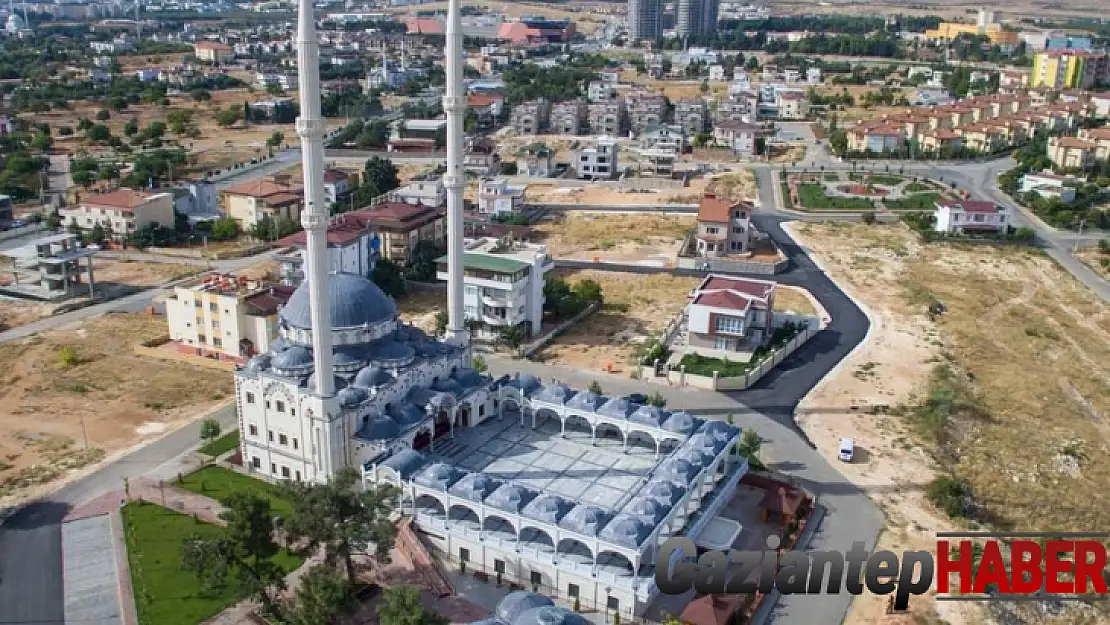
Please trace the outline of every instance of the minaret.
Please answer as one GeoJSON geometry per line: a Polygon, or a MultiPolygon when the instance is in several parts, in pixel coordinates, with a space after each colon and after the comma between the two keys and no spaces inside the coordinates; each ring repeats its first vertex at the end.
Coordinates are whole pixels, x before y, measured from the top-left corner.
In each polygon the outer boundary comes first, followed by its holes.
{"type": "Polygon", "coordinates": [[[325,123],[322,117],[319,90],[318,43],[314,22],[312,0],[300,0],[298,16],[299,20],[296,45],[299,80],[300,115],[296,121],[296,129],[301,145],[305,199],[306,203],[300,216],[307,237],[306,272],[311,304],[312,335],[316,389],[317,394],[324,397],[334,395],[333,355],[330,330],[331,320],[328,281],[328,255],[326,236],[329,218],[324,198],[323,173],[324,169],[323,146],[325,123]]]}
{"type": "Polygon", "coordinates": [[[449,0],[446,33],[445,59],[446,63],[446,90],[442,105],[447,115],[447,171],[443,178],[447,196],[448,256],[448,316],[447,341],[457,345],[466,345],[469,341],[464,318],[463,285],[464,268],[463,239],[463,193],[465,181],[463,169],[463,122],[466,106],[463,90],[461,13],[460,0],[449,0]]]}

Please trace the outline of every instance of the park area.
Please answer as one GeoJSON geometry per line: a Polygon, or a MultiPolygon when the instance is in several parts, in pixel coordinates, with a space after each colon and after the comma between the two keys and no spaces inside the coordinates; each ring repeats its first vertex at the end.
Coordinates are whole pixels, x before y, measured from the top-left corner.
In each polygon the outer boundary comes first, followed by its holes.
{"type": "MultiPolygon", "coordinates": [[[[867,306],[873,323],[869,339],[798,408],[799,421],[814,444],[833,461],[840,437],[855,439],[857,461],[837,466],[881,506],[889,522],[877,548],[900,550],[926,548],[932,532],[970,527],[999,531],[1076,531],[1110,524],[1110,469],[1098,460],[1110,442],[1110,386],[1110,307],[1038,250],[1023,247],[922,243],[906,226],[829,223],[792,224],[797,239],[847,292],[867,306]]],[[[910,605],[920,622],[980,622],[985,615],[960,613],[974,608],[925,600],[910,605]]],[[[885,603],[881,597],[867,597],[853,603],[851,622],[884,622],[885,603]]],[[[1024,622],[1039,622],[1040,616],[1030,615],[1024,622]]]]}
{"type": "Polygon", "coordinates": [[[556,338],[553,343],[537,354],[537,359],[547,362],[566,365],[588,371],[610,370],[616,373],[627,371],[635,363],[638,350],[655,340],[664,327],[685,307],[689,295],[699,282],[698,278],[673,276],[669,274],[630,274],[592,270],[555,270],[572,286],[581,280],[589,279],[597,281],[602,289],[605,302],[601,310],[587,317],[556,338]]]}
{"type": "Polygon", "coordinates": [[[546,245],[550,254],[557,258],[648,265],[664,267],[672,266],[684,239],[697,225],[694,215],[662,214],[631,214],[591,213],[576,211],[546,214],[532,229],[532,238],[546,245]]]}
{"type": "Polygon", "coordinates": [[[937,201],[956,198],[954,194],[941,184],[936,182],[897,174],[855,172],[847,173],[831,172],[825,173],[803,172],[787,174],[782,186],[784,200],[789,207],[815,211],[867,211],[878,210],[901,211],[932,211],[937,201]]]}
{"type": "Polygon", "coordinates": [[[41,495],[103,458],[114,456],[141,442],[151,440],[203,416],[225,404],[233,389],[233,379],[225,371],[136,355],[134,346],[166,335],[165,318],[157,316],[117,313],[97,317],[19,341],[0,344],[0,452],[0,506],[41,495]]]}

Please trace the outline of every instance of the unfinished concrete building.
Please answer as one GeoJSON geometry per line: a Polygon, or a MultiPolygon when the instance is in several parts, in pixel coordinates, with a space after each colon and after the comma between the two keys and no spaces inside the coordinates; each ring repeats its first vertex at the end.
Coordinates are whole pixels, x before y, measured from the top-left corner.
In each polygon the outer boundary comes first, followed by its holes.
{"type": "Polygon", "coordinates": [[[77,235],[66,233],[44,237],[16,249],[0,252],[0,291],[18,297],[50,301],[87,294],[91,297],[95,295],[95,284],[93,272],[93,257],[100,249],[96,247],[80,247],[77,235]],[[87,276],[82,279],[82,272],[87,276]]]}
{"type": "Polygon", "coordinates": [[[675,107],[675,123],[681,125],[686,135],[691,137],[706,132],[710,126],[710,121],[708,105],[705,99],[700,97],[680,100],[675,107]]]}
{"type": "Polygon", "coordinates": [[[628,114],[626,105],[621,99],[608,102],[588,105],[588,122],[590,132],[595,135],[622,136],[628,132],[628,114]]]}
{"type": "Polygon", "coordinates": [[[585,102],[577,100],[558,103],[553,108],[550,119],[550,128],[553,133],[568,135],[579,135],[584,133],[587,110],[585,102]]]}
{"type": "Polygon", "coordinates": [[[643,132],[646,128],[664,123],[667,119],[668,103],[665,97],[661,95],[641,95],[633,100],[629,108],[629,117],[632,131],[638,135],[643,132]]]}
{"type": "Polygon", "coordinates": [[[510,118],[513,129],[519,134],[532,135],[541,133],[548,128],[552,109],[551,104],[548,100],[541,98],[514,106],[511,110],[510,118]]]}

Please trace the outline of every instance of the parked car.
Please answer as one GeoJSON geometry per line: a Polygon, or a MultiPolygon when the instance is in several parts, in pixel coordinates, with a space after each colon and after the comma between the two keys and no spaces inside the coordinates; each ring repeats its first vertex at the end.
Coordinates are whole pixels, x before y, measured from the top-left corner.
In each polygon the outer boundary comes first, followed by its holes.
{"type": "Polygon", "coordinates": [[[850,438],[842,438],[840,441],[838,456],[839,460],[846,462],[852,462],[854,455],[854,440],[850,438]]]}

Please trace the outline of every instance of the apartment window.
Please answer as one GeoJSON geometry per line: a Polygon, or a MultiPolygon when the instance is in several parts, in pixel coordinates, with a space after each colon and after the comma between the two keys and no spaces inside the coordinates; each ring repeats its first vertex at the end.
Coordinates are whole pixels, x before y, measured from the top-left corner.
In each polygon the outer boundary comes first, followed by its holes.
{"type": "Polygon", "coordinates": [[[199,308],[203,307],[202,306],[202,304],[200,300],[194,300],[193,305],[194,303],[194,307],[199,308]]]}
{"type": "Polygon", "coordinates": [[[187,321],[186,326],[190,328],[192,327],[192,323],[187,321]]]}
{"type": "Polygon", "coordinates": [[[207,336],[203,334],[198,334],[198,343],[206,343],[207,341],[207,336]]]}
{"type": "Polygon", "coordinates": [[[290,408],[290,412],[289,410],[291,416],[296,416],[296,413],[295,408],[290,408]]]}
{"type": "Polygon", "coordinates": [[[219,328],[219,321],[217,320],[213,320],[211,324],[211,328],[218,330],[219,328]]]}
{"type": "Polygon", "coordinates": [[[268,399],[265,403],[265,407],[268,411],[271,407],[271,403],[268,399]]]}
{"type": "Polygon", "coordinates": [[[617,597],[609,596],[607,599],[607,609],[615,611],[619,611],[619,600],[617,597]]]}
{"type": "Polygon", "coordinates": [[[212,341],[212,345],[215,347],[222,347],[222,339],[218,337],[213,337],[212,341]]]}
{"type": "Polygon", "coordinates": [[[269,430],[268,433],[268,440],[271,442],[275,441],[274,440],[274,435],[272,430],[269,430]]]}
{"type": "Polygon", "coordinates": [[[248,391],[245,395],[245,399],[246,403],[251,404],[255,403],[255,397],[253,393],[248,391]]]}
{"type": "Polygon", "coordinates": [[[733,233],[736,234],[743,234],[744,230],[745,229],[741,226],[735,226],[733,229],[733,233]]]}
{"type": "Polygon", "coordinates": [[[568,597],[572,598],[576,598],[580,597],[580,587],[576,584],[568,584],[567,593],[568,597]]]}
{"type": "Polygon", "coordinates": [[[210,312],[219,312],[218,304],[214,302],[210,302],[209,304],[209,308],[210,312]]]}
{"type": "Polygon", "coordinates": [[[249,425],[249,434],[252,436],[257,436],[258,433],[257,426],[253,424],[249,425]]]}
{"type": "Polygon", "coordinates": [[[288,467],[282,466],[281,469],[281,474],[283,478],[289,478],[290,476],[290,471],[288,467]]]}
{"type": "Polygon", "coordinates": [[[979,222],[983,222],[985,217],[981,214],[975,214],[973,220],[974,221],[978,223],[979,222]]]}
{"type": "Polygon", "coordinates": [[[252,466],[256,469],[262,468],[261,467],[261,462],[260,458],[256,457],[252,457],[252,466]]]}
{"type": "Polygon", "coordinates": [[[276,401],[276,410],[279,412],[284,412],[285,407],[283,402],[281,401],[276,401]]]}
{"type": "Polygon", "coordinates": [[[459,548],[459,560],[463,562],[468,562],[470,553],[468,549],[464,548],[459,548]]]}
{"type": "Polygon", "coordinates": [[[505,561],[498,559],[494,559],[494,569],[495,573],[499,573],[504,574],[505,572],[505,561]]]}
{"type": "Polygon", "coordinates": [[[204,324],[204,319],[203,317],[198,315],[196,318],[196,322],[199,326],[203,326],[204,324]]]}
{"type": "Polygon", "coordinates": [[[288,439],[286,435],[284,434],[279,434],[279,444],[284,445],[288,445],[288,439]]]}
{"type": "Polygon", "coordinates": [[[542,584],[543,579],[541,573],[537,571],[530,571],[530,581],[533,586],[538,586],[542,584]]]}
{"type": "Polygon", "coordinates": [[[707,227],[706,230],[707,234],[714,235],[718,234],[718,228],[716,227],[707,227]]]}
{"type": "Polygon", "coordinates": [[[743,320],[738,317],[726,316],[722,315],[716,317],[715,324],[715,330],[719,332],[741,333],[743,329],[743,320]]]}
{"type": "Polygon", "coordinates": [[[300,480],[301,482],[301,475],[300,471],[295,471],[295,480],[299,482],[300,480]]]}
{"type": "Polygon", "coordinates": [[[722,337],[716,337],[714,341],[714,349],[721,350],[725,350],[730,349],[730,340],[726,338],[722,337]]]}

